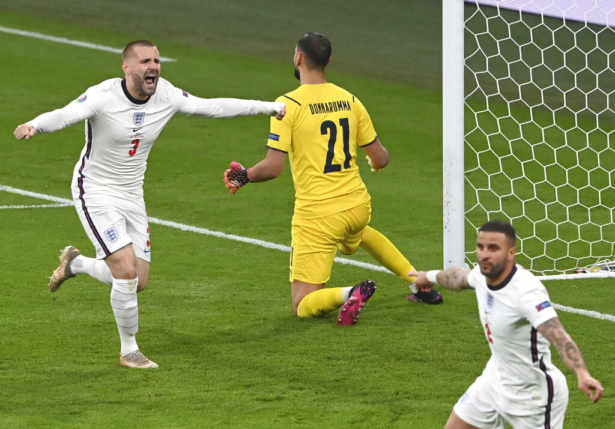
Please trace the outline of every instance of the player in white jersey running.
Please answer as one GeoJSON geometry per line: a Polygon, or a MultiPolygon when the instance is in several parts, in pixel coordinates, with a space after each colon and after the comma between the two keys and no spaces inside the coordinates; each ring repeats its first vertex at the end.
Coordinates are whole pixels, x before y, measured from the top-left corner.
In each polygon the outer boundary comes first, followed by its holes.
{"type": "Polygon", "coordinates": [[[458,268],[417,273],[416,286],[423,290],[430,290],[434,283],[453,290],[475,289],[481,322],[492,354],[483,373],[470,387],[454,407],[445,429],[504,429],[507,422],[516,429],[562,428],[568,400],[568,389],[565,377],[552,363],[549,344],[554,346],[564,362],[577,375],[579,388],[595,403],[601,398],[603,389],[599,381],[591,377],[578,347],[562,326],[551,303],[546,289],[538,279],[515,263],[516,234],[512,225],[500,220],[491,220],[479,229],[477,240],[477,265],[473,270],[458,268]]]}
{"type": "Polygon", "coordinates": [[[128,367],[155,368],[159,366],[146,358],[139,350],[136,340],[138,320],[137,293],[145,288],[148,280],[151,257],[149,229],[143,196],[143,181],[149,153],[154,143],[168,121],[177,113],[187,116],[194,115],[202,117],[221,118],[261,114],[270,115],[282,120],[286,111],[284,103],[231,99],[204,99],[192,96],[160,77],[160,56],[155,44],[144,39],[128,43],[122,53],[124,79],[110,79],[90,88],[76,100],[63,108],[46,113],[16,128],[14,135],[19,140],[28,139],[39,133],[55,132],[85,120],[86,143],[73,174],[72,191],[76,209],[87,234],[96,248],[97,258],[86,258],[72,246],[65,247],[60,256],[60,266],[54,271],[49,284],[51,292],[55,292],[64,281],[79,274],[87,274],[111,286],[111,302],[121,340],[120,362],[128,367]]]}

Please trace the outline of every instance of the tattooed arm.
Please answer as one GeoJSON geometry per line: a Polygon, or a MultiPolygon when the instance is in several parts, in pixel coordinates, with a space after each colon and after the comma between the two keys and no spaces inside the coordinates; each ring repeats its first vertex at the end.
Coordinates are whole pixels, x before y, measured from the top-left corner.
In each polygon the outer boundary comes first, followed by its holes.
{"type": "Polygon", "coordinates": [[[456,291],[461,291],[467,289],[472,289],[468,282],[468,276],[472,270],[454,267],[443,271],[418,272],[411,274],[417,276],[416,285],[419,290],[426,291],[430,291],[434,283],[436,283],[448,289],[456,291]],[[432,277],[435,273],[435,279],[432,277]]]}
{"type": "Polygon", "coordinates": [[[579,389],[586,393],[592,401],[592,403],[596,403],[602,396],[603,388],[600,382],[592,377],[587,369],[582,355],[578,347],[566,331],[557,317],[555,317],[538,326],[537,330],[553,345],[564,362],[577,376],[579,389]]]}

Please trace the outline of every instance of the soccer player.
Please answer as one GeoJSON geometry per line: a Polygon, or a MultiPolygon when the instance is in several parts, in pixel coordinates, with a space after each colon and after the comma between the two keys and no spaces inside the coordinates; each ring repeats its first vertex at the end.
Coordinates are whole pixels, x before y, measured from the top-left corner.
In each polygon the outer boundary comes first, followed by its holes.
{"type": "Polygon", "coordinates": [[[60,264],[50,279],[49,288],[53,293],[68,279],[79,274],[87,274],[111,286],[111,303],[118,327],[121,341],[120,363],[124,366],[156,369],[158,365],[146,358],[139,350],[136,340],[138,325],[137,293],[147,286],[151,257],[149,230],[143,194],[143,181],[149,152],[164,127],[176,113],[215,118],[227,118],[257,114],[274,115],[281,120],[285,113],[285,103],[230,99],[204,99],[193,96],[160,77],[161,68],[158,48],[146,39],[128,43],[122,53],[124,79],[110,79],[90,88],[76,100],[63,108],[46,113],[16,128],[14,135],[19,140],[32,138],[35,134],[55,132],[85,120],[85,145],[73,173],[72,192],[77,212],[88,236],[96,249],[97,259],[84,257],[74,246],[67,246],[60,254],[60,264]]]}
{"type": "Polygon", "coordinates": [[[562,326],[551,303],[546,289],[538,279],[515,263],[516,233],[512,225],[500,220],[491,220],[479,229],[477,240],[477,265],[473,270],[458,268],[415,273],[417,288],[428,291],[434,283],[456,291],[471,289],[476,291],[480,318],[492,355],[483,373],[456,403],[445,429],[504,428],[507,422],[515,428],[562,428],[568,400],[568,389],[565,377],[552,363],[549,344],[553,345],[566,365],[576,374],[579,388],[595,403],[601,398],[603,389],[599,381],[591,377],[578,347],[562,326]]]}
{"type": "MultiPolygon", "coordinates": [[[[293,307],[298,317],[318,317],[341,307],[338,324],[355,324],[364,305],[376,289],[374,282],[367,280],[353,287],[325,288],[337,250],[350,256],[361,246],[380,263],[397,275],[414,289],[413,266],[386,237],[368,225],[371,211],[370,196],[359,174],[359,168],[356,163],[358,145],[364,150],[372,170],[377,171],[388,165],[389,154],[379,141],[368,112],[356,96],[325,80],[325,67],[330,63],[331,43],[324,35],[312,32],[303,35],[296,46],[294,58],[295,77],[301,82],[299,88],[276,99],[287,103],[287,114],[282,121],[271,122],[266,159],[246,171],[239,163],[233,162],[230,170],[225,171],[225,182],[233,194],[248,182],[261,182],[273,179],[281,173],[288,154],[296,191],[296,200],[292,225],[292,246],[290,258],[290,276],[293,307]]],[[[430,304],[442,303],[442,296],[436,291],[423,292],[415,290],[409,299],[430,304]]]]}

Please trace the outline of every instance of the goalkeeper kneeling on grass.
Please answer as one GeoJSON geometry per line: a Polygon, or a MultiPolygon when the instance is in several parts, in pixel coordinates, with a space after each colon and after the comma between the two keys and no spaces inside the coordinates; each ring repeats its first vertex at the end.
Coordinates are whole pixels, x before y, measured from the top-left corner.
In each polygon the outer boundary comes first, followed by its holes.
{"type": "Polygon", "coordinates": [[[268,151],[266,158],[247,170],[237,162],[231,163],[231,168],[225,171],[224,180],[233,195],[249,182],[262,182],[276,178],[282,172],[288,153],[296,191],[296,200],[292,226],[292,240],[290,264],[290,276],[293,306],[298,317],[317,317],[341,308],[337,321],[343,326],[356,323],[363,307],[376,290],[376,285],[370,279],[349,287],[325,288],[337,250],[349,256],[361,247],[379,262],[407,283],[413,292],[408,299],[429,304],[440,304],[443,298],[437,291],[421,292],[414,285],[413,266],[386,237],[368,225],[371,215],[370,195],[360,176],[356,162],[358,145],[364,150],[372,171],[379,171],[389,163],[389,155],[378,139],[368,112],[355,95],[325,80],[324,71],[330,60],[331,44],[326,37],[317,33],[307,33],[301,37],[295,49],[294,61],[295,75],[301,84],[299,88],[277,99],[286,103],[287,111],[283,121],[272,121],[267,145],[268,151]]]}

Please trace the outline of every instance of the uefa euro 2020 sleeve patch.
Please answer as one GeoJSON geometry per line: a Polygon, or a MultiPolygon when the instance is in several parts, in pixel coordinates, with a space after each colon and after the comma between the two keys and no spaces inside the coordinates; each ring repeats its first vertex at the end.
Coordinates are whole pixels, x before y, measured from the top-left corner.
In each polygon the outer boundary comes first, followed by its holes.
{"type": "Polygon", "coordinates": [[[543,310],[544,309],[548,308],[552,306],[550,302],[551,301],[544,301],[544,302],[537,305],[536,306],[537,311],[539,312],[543,310]]]}
{"type": "Polygon", "coordinates": [[[270,132],[269,137],[270,140],[279,141],[280,137],[278,134],[271,133],[270,132]]]}

